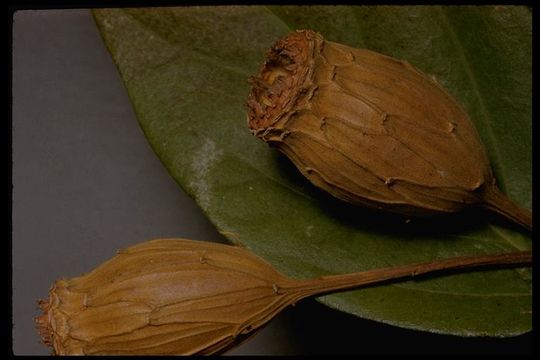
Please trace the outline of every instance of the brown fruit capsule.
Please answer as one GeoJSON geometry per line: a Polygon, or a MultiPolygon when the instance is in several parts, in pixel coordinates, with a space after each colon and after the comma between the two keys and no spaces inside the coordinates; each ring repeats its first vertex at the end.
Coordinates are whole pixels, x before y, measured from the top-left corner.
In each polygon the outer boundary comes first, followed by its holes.
{"type": "Polygon", "coordinates": [[[531,252],[520,252],[474,257],[462,257],[433,262],[372,270],[356,273],[329,276],[308,280],[294,280],[282,275],[269,264],[246,249],[234,246],[182,239],[158,239],[130,247],[84,276],[55,282],[47,299],[39,302],[44,314],[36,319],[44,343],[53,348],[55,354],[62,355],[167,355],[216,354],[231,348],[253,334],[287,306],[307,296],[423,274],[441,270],[500,264],[531,264],[531,252]]]}
{"type": "Polygon", "coordinates": [[[286,154],[303,174],[315,185],[336,197],[351,203],[408,215],[426,215],[457,212],[471,205],[482,205],[529,229],[533,228],[531,212],[516,205],[497,188],[484,148],[476,131],[464,110],[440,85],[408,63],[369,50],[352,48],[341,44],[324,40],[321,34],[301,29],[276,42],[269,50],[258,75],[251,79],[252,86],[248,100],[248,122],[253,134],[286,154]]]}
{"type": "Polygon", "coordinates": [[[282,293],[277,286],[287,286],[292,283],[275,271],[271,266],[242,248],[197,241],[171,239],[150,241],[119,251],[118,255],[86,275],[74,279],[57,281],[52,288],[48,299],[39,303],[44,312],[37,320],[44,343],[53,347],[55,353],[60,355],[125,354],[211,354],[223,351],[244,338],[246,334],[266,323],[271,316],[295,299],[296,293],[282,293]]]}

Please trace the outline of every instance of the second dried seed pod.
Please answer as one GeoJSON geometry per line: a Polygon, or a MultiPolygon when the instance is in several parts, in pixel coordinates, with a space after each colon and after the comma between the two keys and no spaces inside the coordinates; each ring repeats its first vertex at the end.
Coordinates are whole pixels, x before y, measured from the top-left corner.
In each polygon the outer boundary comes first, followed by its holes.
{"type": "Polygon", "coordinates": [[[278,287],[294,284],[262,260],[243,248],[218,244],[182,239],[158,239],[139,244],[120,251],[116,256],[85,275],[71,279],[62,279],[55,282],[47,299],[40,301],[43,314],[36,319],[44,343],[50,346],[56,355],[205,355],[223,352],[241,342],[270,320],[280,310],[298,299],[298,292],[281,292],[278,287]]]}
{"type": "Polygon", "coordinates": [[[229,245],[183,239],[156,239],[129,247],[85,275],[70,279],[62,279],[55,282],[46,299],[39,301],[43,313],[36,320],[43,342],[52,348],[55,355],[211,355],[225,352],[253,335],[286,307],[306,297],[445,270],[494,265],[526,265],[531,263],[531,252],[504,253],[496,255],[450,258],[427,263],[405,265],[303,280],[286,277],[268,263],[245,248],[229,245]]]}
{"type": "Polygon", "coordinates": [[[352,48],[338,43],[326,41],[319,33],[301,29],[276,42],[269,50],[258,75],[251,79],[252,86],[248,100],[248,122],[253,134],[286,154],[311,182],[336,197],[351,203],[408,215],[425,215],[456,212],[473,205],[481,205],[501,214],[528,229],[532,229],[532,217],[530,211],[518,207],[497,188],[484,147],[471,121],[460,105],[436,82],[406,62],[368,50],[352,48]]]}

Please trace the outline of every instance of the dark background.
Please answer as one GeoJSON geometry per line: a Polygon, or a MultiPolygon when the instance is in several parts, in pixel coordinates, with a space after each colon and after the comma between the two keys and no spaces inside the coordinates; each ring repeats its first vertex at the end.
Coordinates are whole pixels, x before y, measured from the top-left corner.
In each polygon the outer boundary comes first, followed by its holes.
{"type": "MultiPolygon", "coordinates": [[[[89,10],[74,10],[17,11],[13,17],[12,89],[13,102],[12,133],[13,186],[12,211],[12,272],[13,352],[17,355],[45,355],[50,352],[40,341],[32,319],[39,314],[36,299],[46,297],[49,287],[57,278],[81,275],[113,256],[117,249],[158,237],[181,237],[211,241],[225,241],[212,226],[191,198],[187,196],[169,175],[147,143],[139,127],[119,75],[100,37],[89,10]]],[[[532,353],[532,334],[502,339],[459,338],[405,330],[358,318],[327,308],[310,298],[286,310],[254,337],[229,353],[234,355],[325,354],[391,355],[404,354],[446,354],[523,355],[532,353]]]]}

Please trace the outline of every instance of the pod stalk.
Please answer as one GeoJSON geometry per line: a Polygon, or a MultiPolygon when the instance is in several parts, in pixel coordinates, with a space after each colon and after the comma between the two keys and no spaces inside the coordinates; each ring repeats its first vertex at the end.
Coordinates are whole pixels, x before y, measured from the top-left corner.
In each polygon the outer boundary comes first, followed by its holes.
{"type": "Polygon", "coordinates": [[[324,276],[319,278],[306,281],[301,285],[301,291],[305,292],[305,297],[343,290],[347,290],[359,287],[378,284],[394,280],[402,280],[411,279],[423,275],[439,273],[443,271],[451,271],[492,266],[530,266],[532,263],[532,251],[520,251],[491,255],[458,257],[439,260],[429,262],[390,267],[346,274],[324,276]]]}
{"type": "Polygon", "coordinates": [[[498,214],[532,232],[532,212],[519,206],[504,194],[495,186],[491,186],[487,192],[485,193],[483,206],[489,210],[498,214]]]}

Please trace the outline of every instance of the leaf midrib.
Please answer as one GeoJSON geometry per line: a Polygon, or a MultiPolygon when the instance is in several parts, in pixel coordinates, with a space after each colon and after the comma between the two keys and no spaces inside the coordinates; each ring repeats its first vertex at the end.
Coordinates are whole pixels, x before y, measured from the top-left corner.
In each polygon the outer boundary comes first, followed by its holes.
{"type": "Polygon", "coordinates": [[[393,284],[393,286],[410,291],[414,291],[419,292],[452,296],[485,297],[487,298],[492,297],[521,297],[530,296],[530,293],[523,292],[507,293],[491,293],[487,294],[483,293],[461,292],[446,291],[423,288],[418,288],[406,285],[407,284],[393,284]]]}

